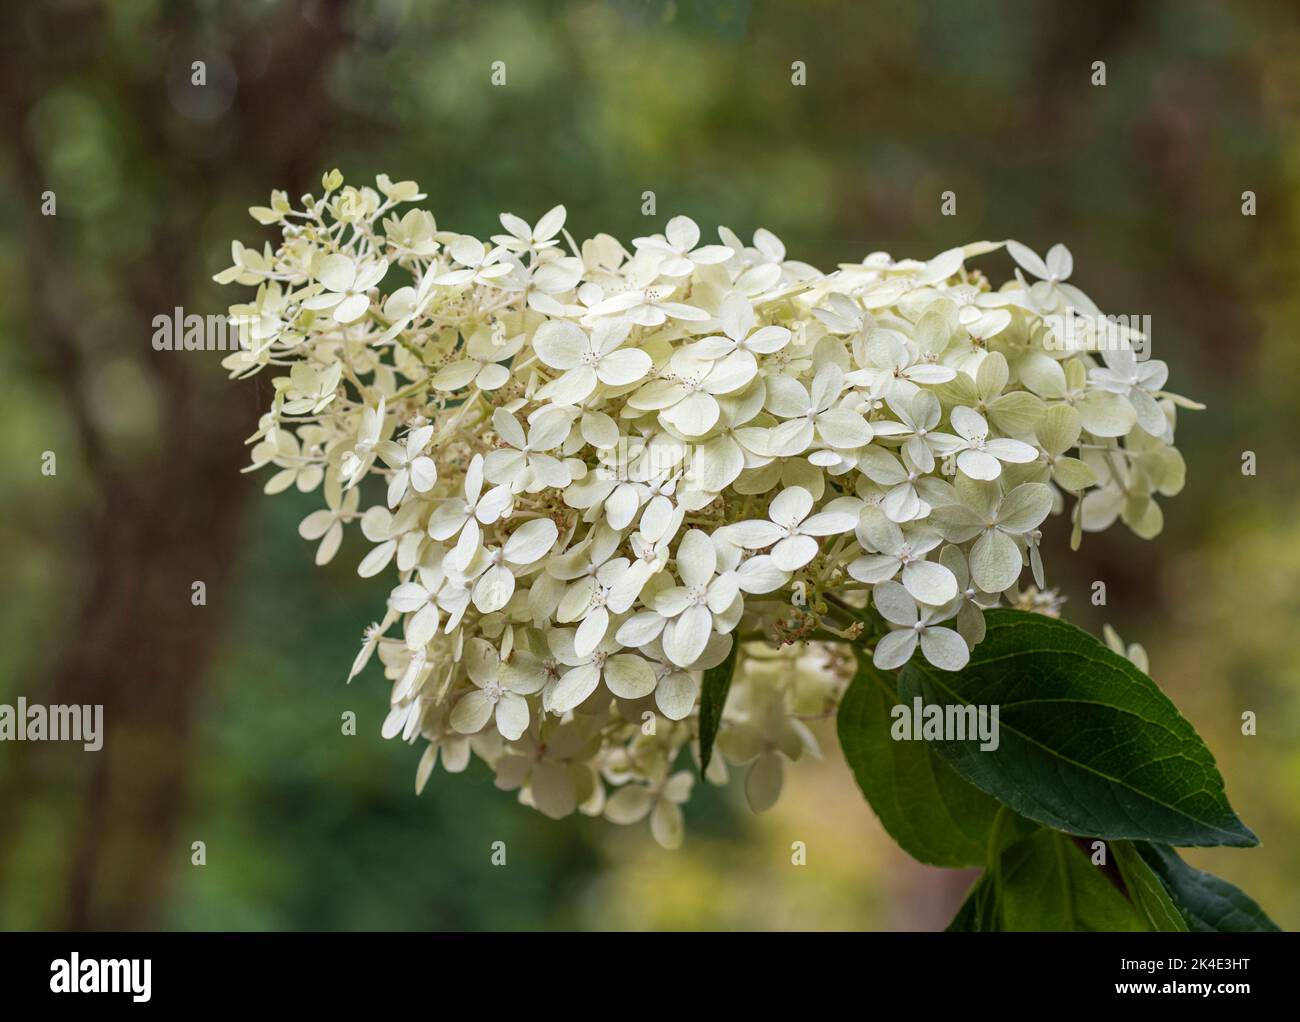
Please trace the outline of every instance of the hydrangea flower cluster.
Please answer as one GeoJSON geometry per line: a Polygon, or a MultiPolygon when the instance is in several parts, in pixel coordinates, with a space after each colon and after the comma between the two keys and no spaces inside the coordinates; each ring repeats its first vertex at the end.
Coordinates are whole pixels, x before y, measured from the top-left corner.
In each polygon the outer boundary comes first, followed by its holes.
{"type": "Polygon", "coordinates": [[[1199,407],[1165,391],[1165,363],[1137,357],[1130,333],[1098,330],[1099,311],[1071,282],[1071,253],[1058,244],[1043,257],[1017,242],[967,244],[923,262],[874,253],[828,274],[790,258],[775,235],[759,229],[749,245],[724,227],[713,244],[683,215],[627,247],[605,233],[577,244],[558,205],[532,224],[510,213],[487,241],[441,228],[428,211],[395,207],[424,198],[414,181],[351,188],[335,170],[295,207],[281,191],[251,215],[283,232],[277,247],[233,247],[233,265],[215,279],[257,287],[253,300],[230,308],[243,345],[222,363],[237,378],[273,369],[274,398],[253,439],[251,469],[274,466],[266,491],[322,491],[325,505],[300,523],[320,565],[332,560],[350,526],[372,544],[357,571],[394,577],[383,619],[368,629],[348,680],[377,655],[392,691],[382,735],[425,744],[415,783],[422,790],[437,761],[456,773],[476,754],[521,801],[555,818],[577,811],[623,823],[646,820],[661,845],[677,846],[694,775],[702,672],[740,654],[707,780],[721,784],[738,767],[755,810],[777,800],[787,762],[819,751],[807,721],[831,716],[852,668],[846,641],[874,642],[874,663],[893,670],[917,655],[946,670],[960,670],[984,635],[984,609],[1024,601],[1046,585],[1038,540],[1049,515],[1069,515],[1074,539],[1120,519],[1142,537],[1160,531],[1159,498],[1181,489],[1185,466],[1173,443],[1176,406],[1199,407]],[[1018,268],[998,289],[966,261],[1005,246],[1018,268]],[[1069,344],[1050,326],[1066,316],[1069,344]]]}

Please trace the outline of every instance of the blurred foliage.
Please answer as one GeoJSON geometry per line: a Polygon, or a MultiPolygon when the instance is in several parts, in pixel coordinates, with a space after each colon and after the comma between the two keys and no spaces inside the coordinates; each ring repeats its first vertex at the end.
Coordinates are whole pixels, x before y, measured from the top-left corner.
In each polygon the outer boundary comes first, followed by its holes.
{"type": "MultiPolygon", "coordinates": [[[[1040,250],[1064,240],[1076,254],[1076,280],[1109,312],[1152,316],[1154,353],[1170,363],[1178,389],[1210,405],[1179,422],[1189,487],[1165,506],[1166,532],[1155,545],[1110,533],[1069,554],[1060,529],[1049,559],[1075,622],[1097,630],[1106,621],[1151,652],[1152,671],[1219,756],[1233,803],[1264,841],[1259,851],[1210,850],[1188,856],[1247,888],[1286,929],[1300,926],[1300,670],[1292,623],[1300,609],[1300,522],[1294,509],[1300,202],[1300,14],[1293,4],[1185,2],[1065,4],[693,2],[454,3],[381,0],[342,5],[337,44],[319,51],[321,92],[300,97],[314,113],[305,172],[288,169],[271,126],[239,104],[285,60],[281,42],[333,13],[331,2],[54,2],[6,5],[5,58],[18,49],[43,76],[35,102],[15,103],[0,151],[0,404],[0,544],[0,700],[28,693],[81,638],[75,621],[97,556],[85,523],[113,506],[114,489],[154,472],[203,483],[202,451],[248,429],[268,389],[224,382],[215,355],[188,355],[184,376],[156,372],[147,319],[173,303],[212,312],[236,299],[209,284],[233,237],[258,245],[270,235],[244,215],[274,188],[308,189],[333,165],[358,184],[381,172],[420,181],[441,226],[486,236],[502,209],[530,218],[563,201],[575,236],[648,234],[677,212],[748,235],[760,225],[777,232],[795,256],[826,269],[878,249],[919,257],[971,239],[1015,237],[1040,250]],[[68,388],[32,323],[58,321],[89,370],[68,388]],[[36,231],[57,232],[69,279],[35,280],[36,231]],[[24,165],[58,194],[58,217],[34,220],[24,165]],[[204,402],[191,434],[168,446],[177,400],[204,402]],[[170,270],[165,302],[138,285],[170,270]],[[205,92],[188,85],[193,59],[210,68],[205,92]],[[58,477],[39,475],[41,451],[59,452],[58,477]],[[958,193],[958,216],[938,215],[943,190],[958,193]],[[1108,606],[1090,605],[1092,580],[1107,581],[1108,606]],[[1258,713],[1259,736],[1240,735],[1242,711],[1258,713]],[[1259,216],[1241,216],[1242,191],[1258,193],[1259,216]],[[1245,449],[1258,453],[1259,476],[1240,475],[1245,449]],[[807,63],[807,86],[791,86],[793,60],[807,63]],[[642,217],[643,191],[655,192],[659,217],[642,217]],[[1106,61],[1107,85],[1091,86],[1092,61],[1106,61]],[[507,64],[505,87],[488,82],[495,60],[507,64]]],[[[158,761],[188,779],[151,923],[180,928],[940,928],[959,902],[967,876],[919,867],[891,846],[861,800],[826,728],[826,762],[797,767],[781,804],[761,819],[741,809],[738,791],[701,792],[688,808],[687,848],[663,853],[646,834],[579,817],[556,825],[495,790],[485,770],[434,778],[418,800],[411,784],[418,751],[377,738],[387,690],[373,670],[345,688],[346,668],[384,593],[352,575],[359,544],[320,571],[294,529],[315,498],[262,496],[247,476],[207,513],[240,523],[228,580],[209,600],[216,643],[202,667],[185,761],[158,761]],[[207,842],[208,866],[189,866],[191,840],[207,842]],[[790,865],[792,841],[808,844],[808,866],[790,865]],[[490,844],[506,841],[508,866],[490,865],[490,844]],[[343,711],[357,712],[358,736],[340,735],[343,711]]],[[[74,858],[69,833],[91,795],[71,782],[81,753],[58,751],[34,788],[0,865],[0,927],[57,926],[74,858]]],[[[1001,255],[983,261],[995,279],[1011,269],[1001,255]]],[[[133,892],[129,857],[117,874],[133,892]]],[[[148,685],[178,683],[161,668],[148,685]]]]}

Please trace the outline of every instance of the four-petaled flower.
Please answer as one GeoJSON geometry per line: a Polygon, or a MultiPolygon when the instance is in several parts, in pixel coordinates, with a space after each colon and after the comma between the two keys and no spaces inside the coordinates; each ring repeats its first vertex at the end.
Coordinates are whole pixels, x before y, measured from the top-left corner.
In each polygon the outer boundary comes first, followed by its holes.
{"type": "Polygon", "coordinates": [[[1002,472],[1002,462],[1018,464],[1030,463],[1037,459],[1038,453],[1034,447],[1015,439],[989,438],[989,425],[982,415],[970,408],[962,406],[954,409],[951,414],[952,425],[962,439],[956,461],[958,470],[971,478],[978,480],[996,480],[1002,472]]]}
{"type": "Polygon", "coordinates": [[[497,649],[484,639],[474,638],[467,643],[465,658],[467,676],[475,687],[460,698],[450,713],[449,722],[456,731],[463,734],[477,734],[492,718],[502,737],[509,741],[518,740],[528,728],[530,712],[526,696],[540,691],[545,682],[545,674],[536,671],[513,669],[510,664],[502,662],[497,649]]]}
{"type": "Polygon", "coordinates": [[[352,324],[367,313],[370,302],[367,292],[382,280],[389,268],[385,259],[367,263],[358,263],[341,254],[332,254],[322,260],[317,276],[325,291],[303,300],[303,308],[323,311],[331,309],[334,320],[342,324],[352,324]]]}
{"type": "Polygon", "coordinates": [[[1014,585],[1023,567],[1021,544],[1045,519],[1052,508],[1052,490],[1042,483],[1023,483],[1003,495],[999,483],[959,479],[956,490],[961,502],[935,508],[929,518],[946,539],[957,544],[976,539],[969,556],[971,575],[980,589],[992,593],[1000,593],[1014,585]]]}
{"type": "Polygon", "coordinates": [[[526,436],[516,417],[498,407],[494,412],[492,422],[499,436],[507,447],[489,452],[484,461],[484,475],[490,482],[509,485],[513,493],[535,493],[547,488],[567,486],[571,479],[570,471],[563,462],[547,453],[560,445],[570,431],[570,420],[562,410],[554,409],[542,412],[533,420],[526,436]]]}
{"type": "Polygon", "coordinates": [[[539,391],[538,398],[551,400],[558,404],[580,404],[601,384],[616,388],[640,381],[654,366],[647,352],[633,348],[620,348],[630,332],[631,323],[624,319],[604,319],[597,322],[590,337],[577,324],[562,320],[550,320],[540,326],[533,339],[534,350],[544,364],[564,373],[539,391]]]}
{"type": "Polygon", "coordinates": [[[957,608],[953,603],[938,608],[918,606],[910,593],[896,581],[884,581],[874,587],[872,599],[881,616],[895,628],[878,641],[873,656],[874,665],[883,670],[901,667],[910,660],[919,644],[926,660],[936,667],[948,671],[961,670],[969,661],[969,650],[964,639],[956,631],[938,625],[953,616],[957,608]]]}
{"type": "Polygon", "coordinates": [[[747,549],[759,549],[771,546],[771,561],[779,570],[792,572],[802,568],[815,558],[819,549],[817,538],[852,531],[857,524],[857,516],[843,511],[827,511],[810,515],[814,502],[812,494],[804,487],[794,486],[781,491],[769,504],[769,521],[749,520],[724,527],[725,539],[747,549]]]}

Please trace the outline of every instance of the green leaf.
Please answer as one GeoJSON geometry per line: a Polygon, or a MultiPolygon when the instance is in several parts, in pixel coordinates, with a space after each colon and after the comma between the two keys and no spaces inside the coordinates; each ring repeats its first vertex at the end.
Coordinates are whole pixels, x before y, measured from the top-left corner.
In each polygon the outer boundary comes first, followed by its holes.
{"type": "Polygon", "coordinates": [[[981,751],[977,742],[949,740],[932,743],[955,772],[1025,817],[1072,834],[1113,839],[1146,839],[1174,845],[1255,845],[1259,841],[1231,810],[1213,757],[1190,724],[1147,676],[1092,636],[1065,622],[1025,612],[1000,608],[986,613],[987,635],[961,673],[943,672],[916,658],[902,672],[898,694],[906,700],[915,696],[946,706],[985,705],[998,707],[1000,743],[995,751],[981,751]]]}
{"type": "Polygon", "coordinates": [[[1011,846],[1038,832],[1040,828],[1032,822],[1013,813],[1004,806],[999,806],[990,828],[986,854],[986,870],[972,887],[958,912],[946,929],[953,932],[994,932],[1002,929],[1000,910],[1003,853],[1011,846]]]}
{"type": "Polygon", "coordinates": [[[705,671],[703,676],[699,720],[699,731],[701,775],[707,770],[734,672],[741,642],[733,637],[731,649],[722,663],[705,671]]]}
{"type": "Polygon", "coordinates": [[[955,916],[946,928],[946,932],[991,932],[999,929],[996,914],[996,893],[994,882],[988,873],[984,873],[976,880],[955,916]]]}
{"type": "Polygon", "coordinates": [[[1108,875],[1103,867],[1093,865],[1088,855],[1067,835],[1040,827],[1029,836],[1012,842],[1003,850],[993,866],[977,880],[946,930],[950,932],[984,932],[1007,931],[1034,932],[1086,931],[1091,932],[1136,932],[1154,928],[1150,922],[1108,875]]]}
{"type": "Polygon", "coordinates": [[[1116,864],[1133,903],[1146,920],[1151,930],[1161,932],[1184,932],[1188,930],[1188,926],[1182,914],[1176,907],[1162,882],[1141,857],[1133,843],[1128,841],[1117,841],[1107,845],[1116,864]]]}
{"type": "Polygon", "coordinates": [[[1148,928],[1147,922],[1101,867],[1093,865],[1088,857],[1071,838],[1057,831],[1040,829],[1031,836],[1009,846],[1002,855],[997,893],[996,915],[1000,929],[1011,931],[1086,931],[1091,932],[1142,931],[1148,928]]]}
{"type": "Polygon", "coordinates": [[[859,652],[857,673],[842,699],[837,715],[837,729],[842,750],[862,792],[891,837],[916,860],[933,865],[955,867],[985,864],[990,826],[1000,804],[956,775],[923,740],[896,740],[891,736],[892,710],[899,702],[893,678],[873,667],[869,654],[859,652]]]}
{"type": "Polygon", "coordinates": [[[1189,866],[1170,847],[1138,841],[1134,846],[1137,853],[1162,882],[1190,930],[1201,932],[1231,932],[1280,931],[1280,927],[1246,894],[1234,885],[1209,873],[1189,866]]]}

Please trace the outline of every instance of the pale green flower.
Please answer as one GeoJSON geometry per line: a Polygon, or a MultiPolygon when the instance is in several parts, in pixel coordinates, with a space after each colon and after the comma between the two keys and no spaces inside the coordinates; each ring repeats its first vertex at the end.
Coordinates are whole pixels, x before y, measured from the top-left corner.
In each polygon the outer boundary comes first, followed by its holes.
{"type": "Polygon", "coordinates": [[[1052,507],[1052,492],[1047,486],[1037,483],[1024,483],[1003,494],[998,483],[958,478],[957,490],[960,503],[935,508],[929,519],[948,541],[961,544],[975,539],[969,555],[971,576],[980,589],[993,594],[1014,586],[1023,566],[1022,543],[1045,520],[1052,507]]]}

